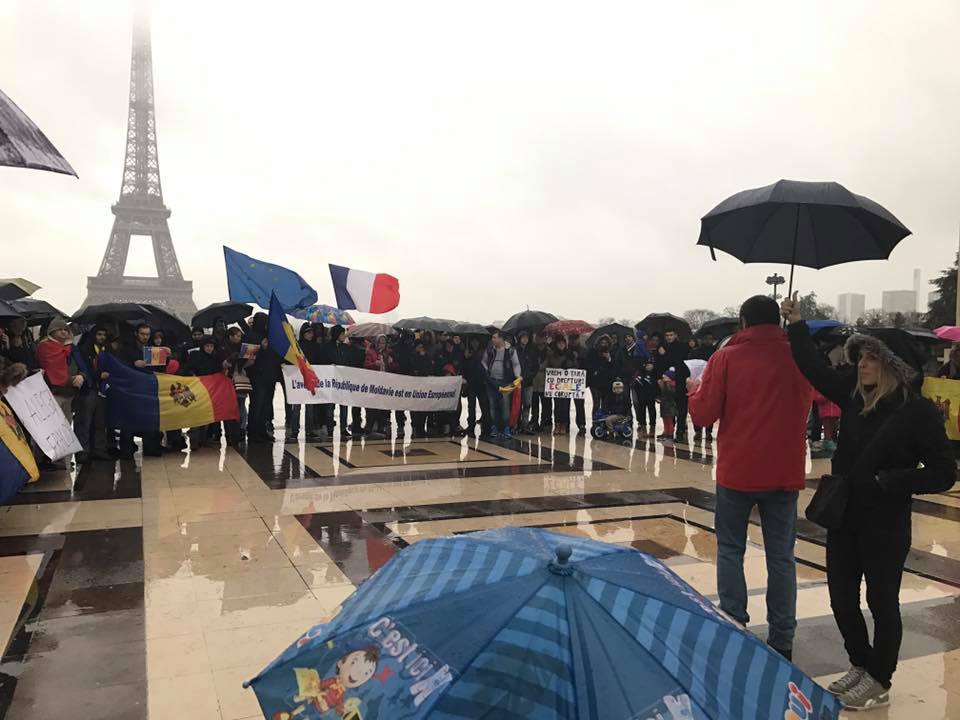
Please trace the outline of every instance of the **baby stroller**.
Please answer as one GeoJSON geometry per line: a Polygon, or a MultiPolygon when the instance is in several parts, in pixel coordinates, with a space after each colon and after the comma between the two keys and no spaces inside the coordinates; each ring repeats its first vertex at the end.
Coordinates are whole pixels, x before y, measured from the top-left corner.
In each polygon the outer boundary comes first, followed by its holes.
{"type": "Polygon", "coordinates": [[[593,423],[591,433],[595,439],[603,439],[607,437],[611,439],[615,439],[619,437],[625,440],[630,440],[633,436],[632,418],[626,417],[622,420],[614,424],[612,430],[607,427],[606,418],[611,414],[601,408],[593,411],[593,423]]]}

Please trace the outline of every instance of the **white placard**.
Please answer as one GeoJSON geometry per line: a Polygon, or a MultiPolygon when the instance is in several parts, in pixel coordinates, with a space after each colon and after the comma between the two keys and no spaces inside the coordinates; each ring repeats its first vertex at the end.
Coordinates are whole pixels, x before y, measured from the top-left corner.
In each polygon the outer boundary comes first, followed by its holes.
{"type": "Polygon", "coordinates": [[[693,380],[698,380],[703,374],[708,363],[706,360],[698,359],[693,359],[684,361],[690,373],[690,378],[693,380]]]}
{"type": "Polygon", "coordinates": [[[569,369],[545,368],[545,396],[551,398],[574,399],[584,399],[586,391],[586,369],[569,369]]]}
{"type": "Polygon", "coordinates": [[[82,451],[82,446],[71,428],[71,420],[65,417],[60,407],[43,378],[43,373],[37,372],[6,391],[5,397],[24,427],[47,457],[54,461],[82,451]]]}
{"type": "Polygon", "coordinates": [[[417,377],[334,365],[312,366],[320,382],[314,395],[304,387],[301,371],[293,365],[285,365],[283,371],[287,402],[291,404],[305,404],[328,403],[375,409],[417,411],[427,412],[456,410],[462,386],[461,376],[438,377],[417,377]]]}

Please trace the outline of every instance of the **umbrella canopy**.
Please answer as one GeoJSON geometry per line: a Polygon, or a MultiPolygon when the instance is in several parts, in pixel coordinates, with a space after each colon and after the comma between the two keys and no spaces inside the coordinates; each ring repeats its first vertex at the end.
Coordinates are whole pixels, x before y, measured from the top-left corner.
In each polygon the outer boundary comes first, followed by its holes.
{"type": "Polygon", "coordinates": [[[840,702],[760,640],[740,628],[658,560],[631,547],[611,545],[532,528],[504,528],[465,536],[426,539],[402,551],[355,592],[330,624],[312,627],[251,682],[266,718],[298,717],[307,710],[336,707],[341,716],[366,720],[484,718],[624,720],[649,717],[759,719],[790,717],[791,702],[800,705],[818,720],[837,718],[840,702]],[[754,682],[744,682],[746,667],[754,682]]]}
{"type": "Polygon", "coordinates": [[[874,201],[851,192],[837,182],[809,182],[781,180],[765,187],[742,191],[726,199],[703,217],[698,245],[708,246],[715,259],[715,249],[725,251],[745,263],[788,263],[792,266],[788,293],[792,292],[793,266],[798,265],[818,269],[854,261],[888,258],[893,249],[910,231],[890,212],[874,201]]]}
{"type": "Polygon", "coordinates": [[[0,280],[0,300],[14,300],[28,297],[41,287],[30,281],[23,278],[5,278],[0,280]]]}
{"type": "Polygon", "coordinates": [[[148,317],[144,320],[149,323],[154,330],[162,330],[165,334],[175,336],[177,339],[182,340],[190,336],[190,328],[181,320],[163,308],[150,304],[141,304],[148,311],[148,317]]]}
{"type": "Polygon", "coordinates": [[[0,165],[46,170],[76,176],[76,172],[36,125],[10,98],[0,91],[0,165]]]}
{"type": "Polygon", "coordinates": [[[457,322],[453,333],[461,335],[468,335],[489,336],[491,332],[490,328],[477,323],[463,322],[457,322]]]}
{"type": "Polygon", "coordinates": [[[939,344],[948,342],[948,341],[928,329],[908,327],[902,329],[914,338],[914,340],[927,345],[939,344]]]}
{"type": "Polygon", "coordinates": [[[590,334],[586,341],[587,347],[593,347],[597,340],[604,335],[617,335],[621,337],[625,335],[634,335],[634,329],[619,323],[613,323],[598,327],[590,334]]]}
{"type": "Polygon", "coordinates": [[[539,331],[547,325],[558,320],[556,316],[548,312],[533,310],[526,310],[515,314],[505,321],[501,329],[507,333],[514,334],[522,330],[526,330],[529,332],[539,331]]]}
{"type": "Polygon", "coordinates": [[[826,329],[831,329],[839,327],[843,325],[840,321],[834,320],[807,320],[806,323],[809,333],[812,335],[826,329]]]}
{"type": "Polygon", "coordinates": [[[740,319],[732,317],[721,317],[704,322],[696,332],[696,337],[701,337],[708,333],[712,334],[716,337],[721,338],[735,334],[740,328],[740,319]]]}
{"type": "Polygon", "coordinates": [[[23,316],[19,313],[7,302],[0,300],[0,319],[15,319],[23,316]]]}
{"type": "Polygon", "coordinates": [[[960,327],[954,326],[940,326],[933,331],[935,335],[942,340],[952,342],[960,342],[960,327]]]}
{"type": "Polygon", "coordinates": [[[132,322],[146,321],[150,312],[142,305],[135,303],[104,303],[106,304],[90,305],[77,312],[72,318],[73,322],[79,324],[93,324],[99,321],[132,322]]]}
{"type": "Polygon", "coordinates": [[[393,329],[389,324],[371,322],[367,323],[361,323],[355,324],[346,329],[348,337],[369,338],[374,338],[383,335],[389,335],[393,333],[393,329]]]}
{"type": "Polygon", "coordinates": [[[10,306],[16,311],[22,314],[28,321],[28,326],[42,325],[47,323],[55,317],[68,317],[65,313],[53,306],[48,301],[32,298],[22,298],[24,299],[10,301],[10,306]]]}
{"type": "Polygon", "coordinates": [[[394,324],[394,328],[402,330],[426,330],[434,332],[443,332],[452,333],[456,332],[457,322],[452,320],[426,317],[418,317],[416,318],[402,319],[394,324]]]}
{"type": "Polygon", "coordinates": [[[657,333],[663,334],[668,331],[676,332],[682,340],[689,340],[692,336],[692,332],[688,322],[679,317],[669,313],[653,313],[646,317],[637,324],[638,327],[646,332],[648,336],[657,333]]]}
{"type": "Polygon", "coordinates": [[[588,335],[595,331],[595,326],[581,320],[557,320],[545,326],[543,332],[553,335],[563,335],[567,336],[578,335],[588,335]]]}
{"type": "Polygon", "coordinates": [[[353,325],[355,321],[349,313],[332,306],[321,304],[317,304],[304,309],[296,310],[293,314],[294,317],[314,323],[321,323],[327,325],[337,325],[346,326],[353,325]]]}
{"type": "Polygon", "coordinates": [[[192,317],[191,324],[196,327],[212,328],[216,319],[222,319],[227,325],[245,320],[253,314],[253,309],[251,305],[235,302],[228,301],[211,304],[200,310],[192,317]]]}

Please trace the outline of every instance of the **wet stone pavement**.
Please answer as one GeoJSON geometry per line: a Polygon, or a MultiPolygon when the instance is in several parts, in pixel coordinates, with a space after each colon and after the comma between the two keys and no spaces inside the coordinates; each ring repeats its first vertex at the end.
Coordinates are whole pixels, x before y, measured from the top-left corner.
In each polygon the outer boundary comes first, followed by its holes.
{"type": "MultiPolygon", "coordinates": [[[[240,687],[307,627],[330,619],[353,589],[402,548],[423,538],[510,525],[535,526],[636,547],[661,559],[708,597],[716,601],[713,447],[672,446],[644,439],[627,445],[544,434],[499,444],[470,439],[394,440],[254,445],[241,451],[210,448],[124,462],[98,464],[91,474],[48,473],[0,511],[0,632],[5,642],[0,668],[0,719],[246,720],[260,717],[253,694],[240,687]]],[[[870,718],[960,718],[960,491],[922,498],[915,506],[912,544],[901,596],[906,634],[889,708],[871,713],[870,718]]],[[[845,669],[845,655],[830,612],[824,572],[824,533],[801,517],[798,526],[798,627],[794,661],[824,684],[845,669]]],[[[751,629],[763,638],[765,573],[759,526],[754,525],[745,561],[750,597],[751,629]]],[[[800,500],[803,508],[827,462],[819,458],[808,465],[810,481],[800,500]]]]}

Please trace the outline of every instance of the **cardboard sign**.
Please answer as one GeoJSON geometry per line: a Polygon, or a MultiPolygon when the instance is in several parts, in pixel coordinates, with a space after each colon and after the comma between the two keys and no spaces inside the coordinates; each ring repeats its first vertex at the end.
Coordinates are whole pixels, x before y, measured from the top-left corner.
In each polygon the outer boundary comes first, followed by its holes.
{"type": "Polygon", "coordinates": [[[16,413],[24,427],[47,457],[54,461],[82,451],[82,446],[71,428],[72,418],[66,418],[44,379],[41,371],[28,377],[6,391],[5,396],[8,403],[16,413]]]}
{"type": "Polygon", "coordinates": [[[584,399],[586,392],[586,369],[569,369],[545,368],[545,396],[550,398],[573,399],[584,399]]]}

